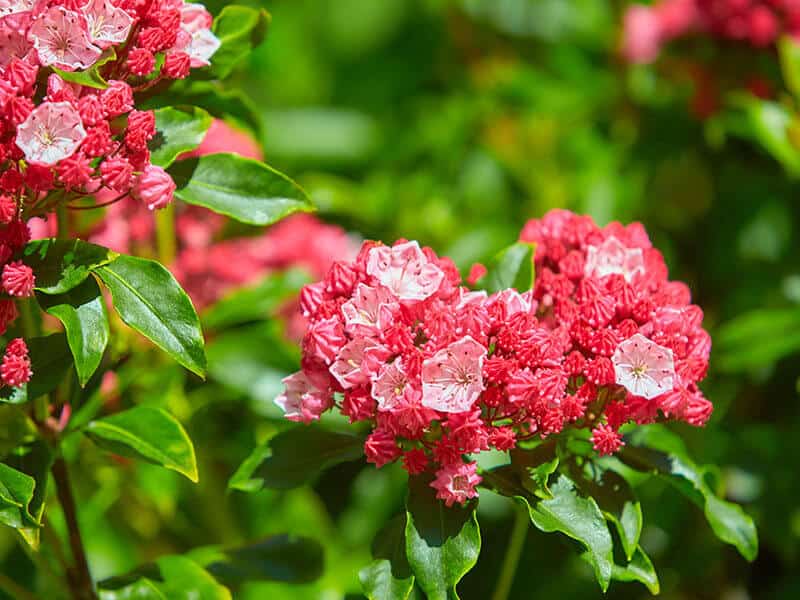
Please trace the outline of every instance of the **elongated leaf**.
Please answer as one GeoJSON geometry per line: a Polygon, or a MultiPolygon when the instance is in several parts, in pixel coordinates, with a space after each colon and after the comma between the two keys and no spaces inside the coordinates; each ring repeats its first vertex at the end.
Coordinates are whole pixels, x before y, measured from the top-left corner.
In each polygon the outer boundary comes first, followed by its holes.
{"type": "Polygon", "coordinates": [[[69,347],[72,353],[76,370],[81,386],[85,386],[100,364],[109,339],[109,324],[104,301],[98,285],[94,279],[90,278],[68,292],[57,295],[39,295],[38,300],[47,313],[53,315],[63,323],[69,347]]]}
{"type": "Polygon", "coordinates": [[[317,542],[309,538],[289,535],[277,535],[244,546],[228,549],[222,549],[215,547],[206,547],[193,550],[188,556],[204,568],[219,581],[233,590],[237,590],[243,583],[257,581],[273,581],[296,584],[312,582],[320,577],[323,571],[323,547],[317,542]]]}
{"type": "Polygon", "coordinates": [[[0,463],[0,522],[14,528],[35,527],[39,524],[30,513],[28,508],[33,498],[36,483],[34,478],[5,464],[0,463]]]}
{"type": "Polygon", "coordinates": [[[391,520],[376,536],[372,548],[373,561],[359,572],[359,578],[365,594],[369,600],[407,600],[414,586],[414,577],[407,559],[405,530],[407,520],[406,515],[402,514],[391,520]]]}
{"type": "Polygon", "coordinates": [[[169,169],[177,185],[176,196],[187,203],[201,206],[249,224],[264,225],[273,223],[295,212],[310,211],[314,208],[303,190],[288,177],[261,162],[232,154],[211,154],[199,158],[180,161],[169,169]]]}
{"type": "Polygon", "coordinates": [[[201,144],[212,122],[212,117],[203,109],[193,106],[163,107],[155,111],[157,133],[148,145],[151,151],[151,163],[166,168],[173,163],[180,154],[193,150],[201,144]]]}
{"type": "Polygon", "coordinates": [[[183,556],[172,555],[159,558],[155,564],[148,564],[127,575],[101,581],[98,585],[101,600],[231,600],[232,596],[229,590],[218,582],[213,576],[191,559],[183,556]]]}
{"type": "Polygon", "coordinates": [[[206,363],[203,338],[198,317],[188,297],[174,278],[164,267],[155,261],[127,256],[120,256],[112,262],[96,269],[96,273],[111,292],[115,309],[125,323],[145,336],[186,368],[200,376],[204,376],[206,363]]]}
{"type": "Polygon", "coordinates": [[[583,493],[594,498],[604,515],[617,529],[627,559],[631,562],[638,547],[642,526],[642,512],[640,503],[628,482],[616,472],[602,468],[597,465],[593,465],[582,471],[575,469],[572,473],[577,484],[583,493]]]}
{"type": "Polygon", "coordinates": [[[22,407],[0,405],[0,460],[19,446],[31,442],[34,438],[38,436],[38,430],[36,426],[22,407]]]}
{"type": "Polygon", "coordinates": [[[480,550],[481,540],[476,514],[477,502],[471,502],[464,506],[455,505],[449,508],[435,497],[435,492],[430,486],[430,478],[424,475],[409,478],[409,493],[406,505],[406,554],[417,585],[422,589],[430,600],[440,600],[457,599],[456,586],[466,573],[476,564],[480,550]]]}
{"type": "Polygon", "coordinates": [[[260,10],[238,5],[231,5],[225,7],[214,20],[213,31],[222,44],[212,57],[212,72],[216,77],[221,79],[225,78],[242,58],[263,41],[270,19],[269,15],[264,9],[260,10]]]}
{"type": "Polygon", "coordinates": [[[737,103],[743,110],[750,129],[750,135],[771,155],[783,166],[787,173],[793,176],[800,176],[800,153],[793,143],[789,133],[795,116],[784,106],[775,102],[746,97],[740,99],[737,103]]]}
{"type": "Polygon", "coordinates": [[[618,455],[623,462],[638,470],[654,472],[673,484],[677,489],[702,508],[713,531],[719,539],[736,547],[742,556],[749,561],[754,560],[758,552],[758,540],[755,526],[751,518],[737,505],[726,501],[718,497],[705,480],[703,468],[697,466],[690,458],[674,450],[674,445],[661,443],[656,436],[648,436],[646,430],[633,437],[628,445],[618,455]]]}
{"type": "Polygon", "coordinates": [[[108,82],[100,75],[100,68],[109,62],[116,59],[116,53],[114,47],[109,47],[103,53],[93,65],[87,69],[80,71],[64,71],[54,67],[50,67],[65,81],[96,89],[104,89],[108,87],[108,82]]]}
{"type": "Polygon", "coordinates": [[[760,309],[745,313],[722,325],[715,339],[715,350],[716,364],[722,369],[729,372],[743,371],[772,365],[783,357],[800,352],[800,308],[787,308],[785,309],[760,309]]]}
{"type": "Polygon", "coordinates": [[[24,474],[33,479],[35,483],[32,496],[27,504],[27,511],[21,515],[21,525],[18,529],[19,533],[29,546],[36,550],[39,546],[40,530],[47,494],[47,484],[50,470],[54,457],[51,449],[43,440],[37,440],[23,448],[21,453],[6,458],[5,462],[6,466],[24,474]]]}
{"type": "Polygon", "coordinates": [[[56,389],[63,381],[74,362],[67,342],[66,334],[58,333],[47,336],[30,338],[26,340],[29,351],[33,375],[30,380],[24,388],[29,400],[35,399],[56,389]]]}
{"type": "Polygon", "coordinates": [[[57,240],[52,238],[30,241],[23,250],[23,261],[32,268],[36,277],[36,290],[45,294],[62,294],[81,284],[88,276],[92,269],[109,263],[119,255],[103,247],[78,240],[57,240]]]}
{"type": "Polygon", "coordinates": [[[116,589],[100,589],[99,594],[100,600],[168,600],[166,596],[160,591],[152,581],[143,578],[116,589]]]}
{"type": "Polygon", "coordinates": [[[179,422],[162,409],[140,406],[90,422],[85,431],[98,445],[112,452],[126,456],[142,459],[178,472],[197,483],[198,478],[195,454],[192,442],[179,422]]]}
{"type": "Polygon", "coordinates": [[[518,242],[501,251],[488,266],[488,273],[477,283],[491,294],[509,288],[513,288],[522,293],[532,288],[535,276],[534,260],[535,256],[535,245],[522,242],[518,242]]]}
{"type": "Polygon", "coordinates": [[[543,532],[561,532],[584,545],[589,552],[589,561],[592,565],[597,579],[603,590],[607,590],[611,577],[613,565],[613,542],[603,514],[593,498],[579,496],[573,482],[565,475],[559,474],[555,482],[550,487],[553,498],[544,500],[537,500],[531,503],[529,498],[519,496],[515,498],[527,505],[532,523],[543,532]]]}
{"type": "Polygon", "coordinates": [[[363,454],[363,438],[347,433],[332,432],[313,426],[299,426],[277,434],[270,442],[271,454],[256,471],[257,476],[263,478],[265,488],[286,489],[297,487],[310,481],[324,470],[340,463],[359,459],[363,454]]]}
{"type": "Polygon", "coordinates": [[[646,586],[649,591],[654,595],[658,595],[660,591],[660,586],[657,574],[651,560],[641,547],[637,547],[629,563],[623,566],[615,564],[612,571],[612,579],[616,581],[627,582],[639,582],[646,586]]]}

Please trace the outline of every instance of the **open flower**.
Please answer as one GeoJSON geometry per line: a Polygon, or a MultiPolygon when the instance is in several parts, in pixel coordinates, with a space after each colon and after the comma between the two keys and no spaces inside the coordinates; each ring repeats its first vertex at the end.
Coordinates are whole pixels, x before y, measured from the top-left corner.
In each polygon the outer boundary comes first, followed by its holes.
{"type": "Polygon", "coordinates": [[[436,497],[444,501],[448,508],[457,502],[463,505],[467,500],[479,496],[476,487],[483,479],[476,473],[477,463],[458,463],[443,467],[436,472],[436,479],[429,485],[437,491],[436,497]]]}
{"type": "Polygon", "coordinates": [[[102,47],[123,42],[127,39],[134,19],[123,9],[113,5],[109,0],[89,0],[82,8],[88,27],[88,34],[92,41],[102,47]]]}
{"type": "Polygon", "coordinates": [[[423,363],[422,372],[423,395],[422,404],[429,408],[443,412],[453,413],[466,411],[470,409],[484,388],[482,377],[483,361],[487,353],[486,348],[469,336],[467,336],[439,351],[423,363]]]}
{"type": "Polygon", "coordinates": [[[638,333],[621,342],[612,356],[617,384],[626,388],[631,394],[650,399],[672,390],[675,374],[673,354],[672,350],[656,344],[644,336],[638,333]]]}
{"type": "Polygon", "coordinates": [[[44,66],[54,66],[63,70],[70,71],[87,68],[94,64],[101,54],[101,50],[91,42],[84,17],[75,12],[68,10],[62,6],[53,6],[36,20],[30,27],[28,35],[37,52],[40,63],[44,66]]]}
{"type": "Polygon", "coordinates": [[[299,421],[307,423],[317,419],[330,405],[330,398],[326,391],[318,389],[311,380],[302,372],[297,372],[281,380],[285,385],[285,391],[276,398],[274,402],[284,411],[285,418],[294,421],[299,421]]]}
{"type": "Polygon", "coordinates": [[[370,250],[367,265],[367,273],[375,278],[383,285],[391,290],[400,300],[421,301],[433,295],[438,289],[444,277],[443,271],[437,266],[429,261],[416,242],[408,242],[390,247],[386,246],[379,246],[370,250]]]}
{"type": "Polygon", "coordinates": [[[18,127],[16,144],[23,152],[28,162],[52,165],[72,155],[86,136],[86,132],[82,124],[79,114],[69,102],[45,102],[33,110],[24,122],[18,127]]]}
{"type": "Polygon", "coordinates": [[[614,236],[610,236],[599,246],[588,246],[585,266],[585,276],[603,277],[608,275],[617,274],[623,275],[626,281],[631,281],[636,274],[644,272],[644,262],[642,250],[638,248],[628,248],[614,236]]]}

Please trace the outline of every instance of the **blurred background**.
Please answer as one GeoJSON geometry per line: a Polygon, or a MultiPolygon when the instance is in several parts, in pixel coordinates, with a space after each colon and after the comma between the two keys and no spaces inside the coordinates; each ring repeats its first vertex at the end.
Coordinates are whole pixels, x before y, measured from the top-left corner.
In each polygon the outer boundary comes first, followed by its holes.
{"type": "MultiPolygon", "coordinates": [[[[655,479],[639,488],[645,516],[643,543],[659,574],[664,599],[800,598],[800,411],[798,403],[800,328],[800,208],[791,130],[795,106],[776,50],[699,36],[670,45],[650,64],[631,64],[621,53],[626,2],[589,0],[275,0],[259,3],[273,15],[267,39],[225,89],[239,128],[249,129],[268,162],[297,179],[319,206],[318,218],[347,232],[350,248],[361,239],[416,239],[453,258],[463,272],[515,241],[525,221],[557,206],[592,215],[599,222],[641,220],[668,261],[672,278],[688,282],[715,342],[705,393],[716,404],[712,420],[705,429],[679,428],[698,462],[720,465],[708,474],[729,499],[741,503],[758,524],[761,549],[753,565],[714,538],[700,511],[655,479]]],[[[324,577],[309,585],[248,584],[236,597],[284,600],[360,598],[357,571],[369,561],[369,545],[384,521],[401,510],[406,481],[401,469],[349,463],[327,472],[312,488],[251,493],[227,490],[228,479],[255,447],[285,425],[272,404],[283,376],[297,368],[300,353],[282,323],[287,301],[314,274],[300,252],[296,262],[265,270],[246,290],[249,310],[241,311],[242,296],[210,306],[202,315],[209,335],[210,380],[204,384],[155,354],[140,353],[121,362],[114,378],[95,390],[92,402],[165,405],[184,422],[197,448],[202,482],[195,486],[169,471],[130,462],[121,469],[89,444],[72,444],[88,468],[75,476],[89,558],[98,579],[122,572],[155,557],[208,544],[233,544],[273,533],[289,532],[316,537],[326,548],[324,577]]],[[[530,531],[511,598],[601,598],[591,574],[564,538],[530,531]]],[[[460,586],[462,600],[489,599],[511,528],[511,506],[483,490],[479,509],[483,540],[480,561],[460,586]]],[[[0,530],[0,569],[33,586],[33,559],[15,541],[9,528],[0,530]]],[[[279,247],[305,232],[308,252],[328,252],[311,223],[303,222],[279,247]]],[[[642,598],[650,595],[643,586],[614,582],[609,598],[642,598]]]]}

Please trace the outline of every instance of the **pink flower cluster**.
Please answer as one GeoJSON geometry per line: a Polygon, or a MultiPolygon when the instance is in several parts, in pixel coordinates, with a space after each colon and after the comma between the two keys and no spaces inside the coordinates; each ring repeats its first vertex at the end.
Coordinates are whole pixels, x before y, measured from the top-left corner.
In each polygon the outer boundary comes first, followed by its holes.
{"type": "Polygon", "coordinates": [[[614,453],[623,443],[618,427],[627,422],[646,423],[661,418],[681,419],[694,425],[704,425],[713,408],[696,386],[707,370],[710,338],[701,326],[702,310],[691,304],[687,286],[669,281],[662,255],[652,247],[642,225],[597,227],[591,219],[558,209],[525,225],[521,240],[536,244],[536,280],[532,291],[506,289],[490,295],[464,288],[453,262],[414,242],[401,241],[391,246],[366,241],[354,262],[336,262],[322,281],[303,288],[301,306],[310,323],[303,344],[302,370],[284,379],[286,389],[276,400],[288,419],[308,423],[335,406],[352,421],[368,421],[374,427],[365,444],[367,460],[379,466],[400,459],[409,473],[436,472],[432,486],[448,505],[474,497],[480,479],[470,455],[493,448],[506,452],[523,440],[557,434],[568,426],[590,430],[595,450],[602,454],[614,453]]]}
{"type": "Polygon", "coordinates": [[[55,202],[107,191],[120,198],[131,194],[151,209],[163,207],[171,200],[175,185],[163,169],[151,164],[148,143],[156,133],[154,112],[135,108],[134,93],[148,88],[165,79],[186,78],[191,68],[206,65],[220,43],[210,29],[212,17],[200,4],[186,4],[181,0],[5,0],[0,3],[0,190],[0,195],[17,199],[27,216],[43,215],[51,211],[55,202]],[[94,68],[108,83],[101,88],[67,82],[56,72],[75,72],[94,68]]]}
{"type": "Polygon", "coordinates": [[[30,234],[28,226],[18,218],[16,203],[9,197],[0,195],[0,335],[4,335],[8,327],[19,316],[14,299],[30,297],[34,294],[35,276],[31,268],[18,260],[11,260],[14,254],[22,248],[30,239],[30,234]]]}
{"type": "Polygon", "coordinates": [[[659,53],[662,46],[672,40],[693,33],[707,33],[726,40],[747,43],[757,48],[770,47],[782,33],[795,38],[800,37],[800,4],[795,0],[659,0],[651,5],[634,5],[628,8],[624,21],[623,51],[627,59],[633,62],[645,63],[653,61],[659,53]]]}

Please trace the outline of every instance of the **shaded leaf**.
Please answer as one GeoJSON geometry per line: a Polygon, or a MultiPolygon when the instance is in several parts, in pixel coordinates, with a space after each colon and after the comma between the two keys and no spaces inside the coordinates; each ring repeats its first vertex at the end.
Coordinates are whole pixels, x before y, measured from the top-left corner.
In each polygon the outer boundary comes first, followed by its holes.
{"type": "Polygon", "coordinates": [[[63,323],[68,344],[73,356],[75,366],[81,386],[85,386],[100,364],[109,339],[109,325],[104,300],[95,279],[89,278],[78,286],[63,294],[55,295],[38,295],[38,302],[47,313],[53,315],[63,323]]]}
{"type": "Polygon", "coordinates": [[[512,287],[521,293],[532,289],[535,276],[534,260],[535,256],[535,245],[522,242],[518,242],[501,251],[487,267],[488,272],[477,284],[492,294],[512,287]]]}
{"type": "Polygon", "coordinates": [[[36,290],[46,294],[62,294],[81,284],[88,276],[92,269],[109,263],[119,255],[106,248],[78,240],[57,240],[53,237],[29,242],[23,249],[23,262],[32,268],[36,277],[36,290]]]}
{"type": "Polygon", "coordinates": [[[27,513],[23,516],[22,525],[18,530],[25,541],[34,549],[39,549],[40,527],[47,497],[47,485],[50,468],[54,459],[52,451],[48,445],[43,440],[37,440],[23,448],[21,453],[10,456],[4,461],[7,466],[28,476],[33,479],[35,483],[32,496],[27,505],[27,513]]]}
{"type": "Polygon", "coordinates": [[[145,336],[186,368],[200,376],[204,375],[206,364],[203,338],[198,317],[189,298],[168,270],[155,261],[128,256],[120,256],[112,262],[96,269],[96,273],[112,293],[114,307],[126,324],[145,336]]]}
{"type": "Polygon", "coordinates": [[[263,41],[271,17],[266,11],[239,5],[228,5],[214,18],[213,33],[219,38],[221,45],[212,57],[212,73],[218,78],[222,79],[228,76],[238,62],[263,41]]]}
{"type": "Polygon", "coordinates": [[[265,225],[273,223],[295,212],[305,212],[313,210],[313,206],[303,190],[293,181],[283,174],[261,162],[233,154],[211,154],[199,158],[180,161],[170,168],[170,172],[177,185],[176,196],[185,202],[203,207],[252,225],[265,225]]]}
{"type": "Polygon", "coordinates": [[[612,570],[612,579],[616,581],[625,582],[639,582],[646,586],[649,591],[654,595],[658,595],[660,591],[660,586],[657,574],[651,560],[640,546],[638,546],[628,564],[623,566],[615,564],[612,570]]]}
{"type": "Polygon", "coordinates": [[[476,513],[477,502],[470,502],[464,506],[455,505],[449,508],[435,497],[435,490],[429,486],[431,480],[428,476],[422,475],[409,478],[409,492],[406,504],[406,554],[417,585],[422,589],[430,600],[440,600],[457,599],[456,586],[466,573],[476,564],[480,550],[481,540],[476,513]]]}
{"type": "Polygon", "coordinates": [[[54,72],[56,73],[65,81],[96,89],[104,89],[108,87],[108,82],[100,75],[100,68],[109,62],[116,59],[116,53],[114,47],[110,47],[103,52],[95,63],[87,69],[79,71],[65,71],[51,66],[54,72]]]}
{"type": "Polygon", "coordinates": [[[784,309],[759,309],[742,314],[722,325],[714,339],[716,364],[719,368],[729,372],[745,371],[771,365],[782,358],[800,351],[800,308],[786,308],[784,309]]]}
{"type": "Polygon", "coordinates": [[[29,512],[28,508],[33,498],[36,482],[32,477],[0,462],[0,522],[14,528],[31,527],[37,527],[38,523],[29,512]]]}
{"type": "Polygon", "coordinates": [[[214,577],[191,559],[183,556],[172,555],[159,558],[154,564],[148,564],[127,575],[108,579],[100,582],[98,586],[101,600],[159,600],[163,599],[174,600],[231,600],[230,591],[214,579],[214,577]]]}
{"type": "Polygon", "coordinates": [[[145,406],[139,406],[116,414],[92,421],[86,427],[86,433],[96,443],[103,448],[120,455],[141,459],[181,473],[194,482],[198,481],[197,466],[192,442],[179,422],[164,410],[145,406]]]}
{"type": "Polygon", "coordinates": [[[373,561],[359,572],[359,578],[365,594],[369,600],[407,600],[414,586],[414,577],[406,555],[406,542],[405,531],[407,519],[405,514],[401,514],[393,519],[377,534],[373,543],[372,551],[373,561]]]}
{"type": "Polygon", "coordinates": [[[33,374],[25,387],[28,400],[32,400],[49,393],[56,389],[63,381],[73,364],[73,358],[68,345],[66,335],[62,333],[58,333],[45,336],[26,339],[33,374]]]}

